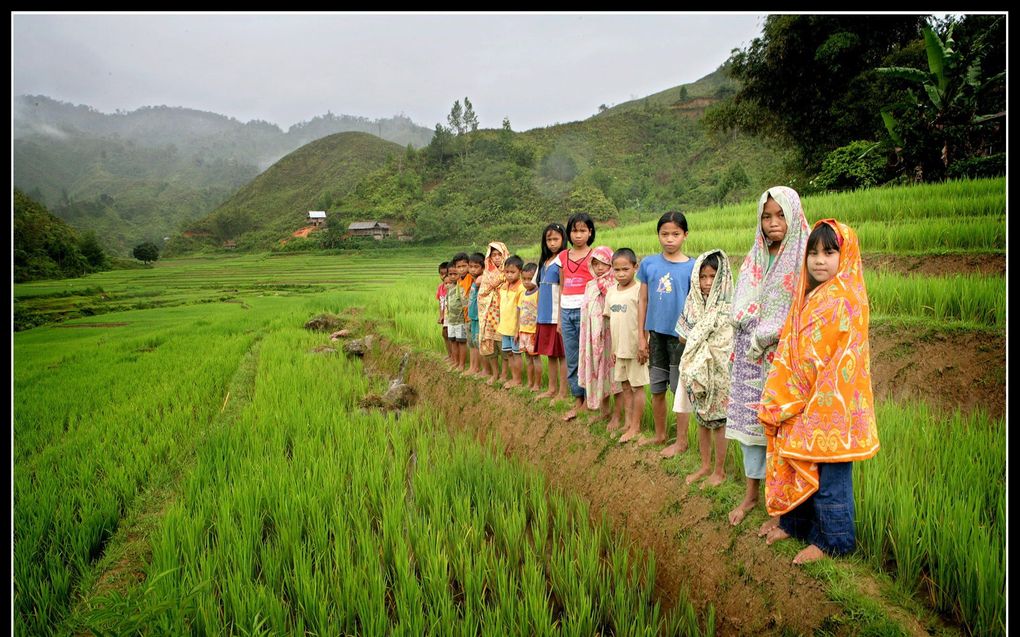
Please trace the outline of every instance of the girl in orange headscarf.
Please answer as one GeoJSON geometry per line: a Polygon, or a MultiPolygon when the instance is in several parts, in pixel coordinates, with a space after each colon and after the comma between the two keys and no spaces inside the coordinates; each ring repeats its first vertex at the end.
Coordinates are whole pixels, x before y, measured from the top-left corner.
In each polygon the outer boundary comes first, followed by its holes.
{"type": "Polygon", "coordinates": [[[873,402],[868,335],[869,309],[857,236],[851,228],[830,218],[817,222],[808,239],[805,263],[798,289],[780,337],[773,368],[766,381],[759,413],[767,438],[766,507],[770,515],[778,516],[776,526],[767,532],[768,544],[792,536],[811,544],[794,558],[795,565],[816,560],[827,554],[846,554],[855,548],[852,462],[871,458],[879,449],[873,402]]]}

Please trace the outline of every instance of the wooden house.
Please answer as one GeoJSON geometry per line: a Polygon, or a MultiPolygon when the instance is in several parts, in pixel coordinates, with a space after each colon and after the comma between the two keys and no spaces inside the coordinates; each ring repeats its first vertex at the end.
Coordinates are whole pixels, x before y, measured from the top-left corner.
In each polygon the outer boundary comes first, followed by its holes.
{"type": "Polygon", "coordinates": [[[388,237],[390,233],[390,228],[387,224],[375,221],[369,222],[354,222],[348,227],[348,231],[351,236],[369,236],[378,240],[388,237]]]}
{"type": "Polygon", "coordinates": [[[325,225],[326,219],[326,211],[308,211],[307,222],[311,225],[319,227],[325,225]]]}

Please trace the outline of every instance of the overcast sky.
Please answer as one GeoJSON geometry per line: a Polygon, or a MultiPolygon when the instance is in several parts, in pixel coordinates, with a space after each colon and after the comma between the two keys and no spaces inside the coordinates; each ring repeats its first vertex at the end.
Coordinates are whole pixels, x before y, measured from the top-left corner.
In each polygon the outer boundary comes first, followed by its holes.
{"type": "Polygon", "coordinates": [[[761,31],[764,14],[373,15],[369,14],[129,15],[72,15],[12,14],[12,95],[39,94],[108,112],[150,105],[180,106],[216,112],[242,120],[263,119],[287,127],[328,112],[374,118],[403,114],[429,129],[445,119],[454,100],[470,97],[483,128],[497,128],[506,116],[517,131],[587,118],[602,104],[611,105],[694,81],[712,72],[728,58],[732,49],[746,47],[761,31]]]}

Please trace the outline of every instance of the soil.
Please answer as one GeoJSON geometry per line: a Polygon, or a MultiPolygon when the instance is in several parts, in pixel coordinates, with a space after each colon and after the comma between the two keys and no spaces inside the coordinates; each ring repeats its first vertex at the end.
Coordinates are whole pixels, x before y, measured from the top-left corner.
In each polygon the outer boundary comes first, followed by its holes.
{"type": "Polygon", "coordinates": [[[958,274],[970,274],[992,276],[1005,276],[1006,268],[1006,258],[1004,254],[972,254],[930,255],[916,256],[872,253],[863,255],[863,264],[865,271],[874,270],[906,275],[943,276],[958,274]]]}
{"type": "Polygon", "coordinates": [[[885,325],[871,328],[870,340],[873,386],[876,402],[886,399],[902,400],[921,399],[935,407],[948,411],[959,409],[965,413],[980,408],[994,418],[1004,418],[1006,406],[1005,379],[1006,342],[1005,334],[974,332],[930,332],[918,334],[917,330],[885,325]]]}

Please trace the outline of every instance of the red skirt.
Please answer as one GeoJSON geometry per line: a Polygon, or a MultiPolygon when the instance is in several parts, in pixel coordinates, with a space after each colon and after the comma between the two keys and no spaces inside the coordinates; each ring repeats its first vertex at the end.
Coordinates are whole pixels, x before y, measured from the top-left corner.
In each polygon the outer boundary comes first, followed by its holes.
{"type": "Polygon", "coordinates": [[[536,332],[536,348],[535,355],[546,356],[554,358],[562,358],[565,356],[562,339],[561,335],[557,332],[557,325],[553,324],[538,324],[536,332]]]}

